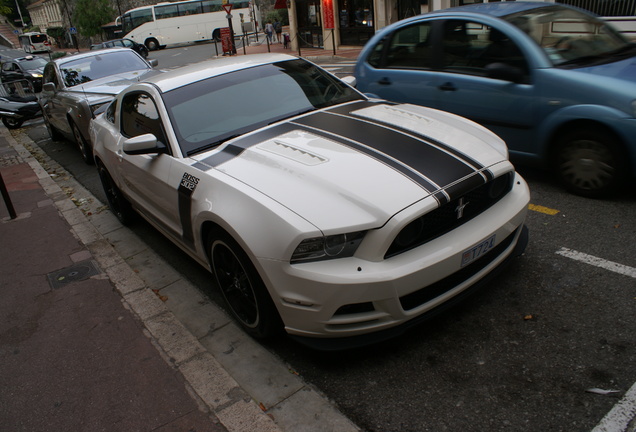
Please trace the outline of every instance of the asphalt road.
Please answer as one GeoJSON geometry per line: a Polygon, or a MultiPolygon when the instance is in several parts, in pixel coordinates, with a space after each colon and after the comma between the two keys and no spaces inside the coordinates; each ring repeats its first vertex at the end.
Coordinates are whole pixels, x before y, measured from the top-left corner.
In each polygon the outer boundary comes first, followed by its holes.
{"type": "MultiPolygon", "coordinates": [[[[636,319],[636,187],[608,201],[590,200],[566,194],[544,173],[517,167],[530,184],[533,208],[527,218],[530,240],[526,253],[514,262],[493,284],[461,304],[399,338],[364,349],[333,354],[314,352],[283,338],[263,344],[336,403],[347,416],[368,431],[590,431],[636,381],[636,319]],[[607,395],[589,392],[590,389],[618,390],[607,395]]],[[[90,190],[100,201],[105,199],[94,168],[86,166],[71,143],[49,141],[42,122],[33,122],[24,129],[35,142],[90,190]]],[[[219,296],[209,290],[210,276],[146,224],[140,221],[133,229],[189,279],[218,302],[219,296]]],[[[213,44],[200,44],[193,47],[155,52],[162,67],[189,62],[193,50],[211,51],[213,44]]]]}

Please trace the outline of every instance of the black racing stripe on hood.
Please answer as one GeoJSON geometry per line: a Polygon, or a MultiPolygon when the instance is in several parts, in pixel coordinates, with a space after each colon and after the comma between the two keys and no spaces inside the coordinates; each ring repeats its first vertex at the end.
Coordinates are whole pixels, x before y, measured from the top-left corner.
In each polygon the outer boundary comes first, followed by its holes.
{"type": "MultiPolygon", "coordinates": [[[[336,114],[358,117],[364,121],[371,122],[391,128],[404,133],[417,136],[424,140],[428,141],[433,144],[452,154],[478,170],[483,170],[485,167],[479,162],[462,152],[450,146],[427,135],[415,132],[396,125],[387,123],[380,120],[371,119],[361,116],[357,116],[355,111],[374,106],[383,105],[397,105],[392,103],[362,102],[357,104],[343,105],[327,111],[336,114]]],[[[494,178],[493,173],[488,170],[484,170],[483,173],[487,178],[488,182],[494,178]]]]}
{"type": "MultiPolygon", "coordinates": [[[[295,120],[295,123],[336,134],[343,138],[362,144],[376,153],[382,153],[396,160],[425,177],[440,187],[446,186],[475,173],[476,169],[454,156],[426,142],[387,127],[353,118],[320,112],[295,120]]],[[[439,188],[428,189],[433,191],[439,188]]]]}
{"type": "MultiPolygon", "coordinates": [[[[336,142],[341,145],[349,147],[369,156],[394,169],[414,181],[429,192],[434,192],[438,190],[439,186],[433,183],[426,178],[417,174],[409,167],[373,149],[352,140],[346,138],[334,133],[327,131],[299,125],[296,129],[304,131],[313,135],[320,136],[330,141],[336,142]]],[[[442,203],[448,201],[447,197],[442,191],[434,194],[435,198],[442,203]]]]}
{"type": "Polygon", "coordinates": [[[248,148],[268,140],[297,129],[298,128],[289,123],[283,123],[270,128],[264,129],[252,134],[235,139],[226,145],[218,152],[192,165],[195,168],[204,171],[206,171],[212,167],[216,167],[226,162],[235,158],[248,148]]]}

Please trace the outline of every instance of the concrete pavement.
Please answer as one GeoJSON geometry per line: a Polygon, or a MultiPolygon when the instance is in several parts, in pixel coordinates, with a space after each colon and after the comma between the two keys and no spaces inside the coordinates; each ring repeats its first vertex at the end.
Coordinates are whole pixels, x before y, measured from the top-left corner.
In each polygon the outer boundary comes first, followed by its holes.
{"type": "Polygon", "coordinates": [[[242,431],[355,431],[360,430],[327,400],[286,365],[245,334],[233,321],[128,229],[119,224],[110,211],[37,147],[26,135],[0,128],[0,169],[18,218],[11,219],[4,201],[0,207],[0,294],[4,300],[0,304],[0,360],[4,368],[0,369],[0,422],[3,430],[17,430],[242,431]]]}

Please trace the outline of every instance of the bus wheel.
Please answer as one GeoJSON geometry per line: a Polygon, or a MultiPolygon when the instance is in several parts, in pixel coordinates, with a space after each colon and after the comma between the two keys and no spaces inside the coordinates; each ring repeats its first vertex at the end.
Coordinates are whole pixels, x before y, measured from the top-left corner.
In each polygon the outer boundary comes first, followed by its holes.
{"type": "Polygon", "coordinates": [[[212,34],[212,40],[216,41],[220,41],[220,31],[219,29],[215,29],[212,34]]]}
{"type": "Polygon", "coordinates": [[[157,40],[155,39],[147,39],[145,42],[145,44],[149,51],[154,51],[159,49],[159,44],[157,40]]]}

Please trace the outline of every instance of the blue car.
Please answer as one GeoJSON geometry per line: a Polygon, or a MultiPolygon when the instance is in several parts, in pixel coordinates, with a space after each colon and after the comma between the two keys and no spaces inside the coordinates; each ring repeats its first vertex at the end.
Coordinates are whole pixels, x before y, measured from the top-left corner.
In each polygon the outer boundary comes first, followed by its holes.
{"type": "Polygon", "coordinates": [[[522,164],[542,166],[554,172],[569,191],[587,197],[604,197],[626,185],[636,171],[636,46],[604,21],[582,10],[561,5],[535,2],[500,2],[477,4],[434,12],[403,20],[378,31],[360,53],[355,70],[357,88],[368,95],[392,101],[411,103],[441,109],[476,121],[498,134],[507,142],[512,159],[522,164]]]}

